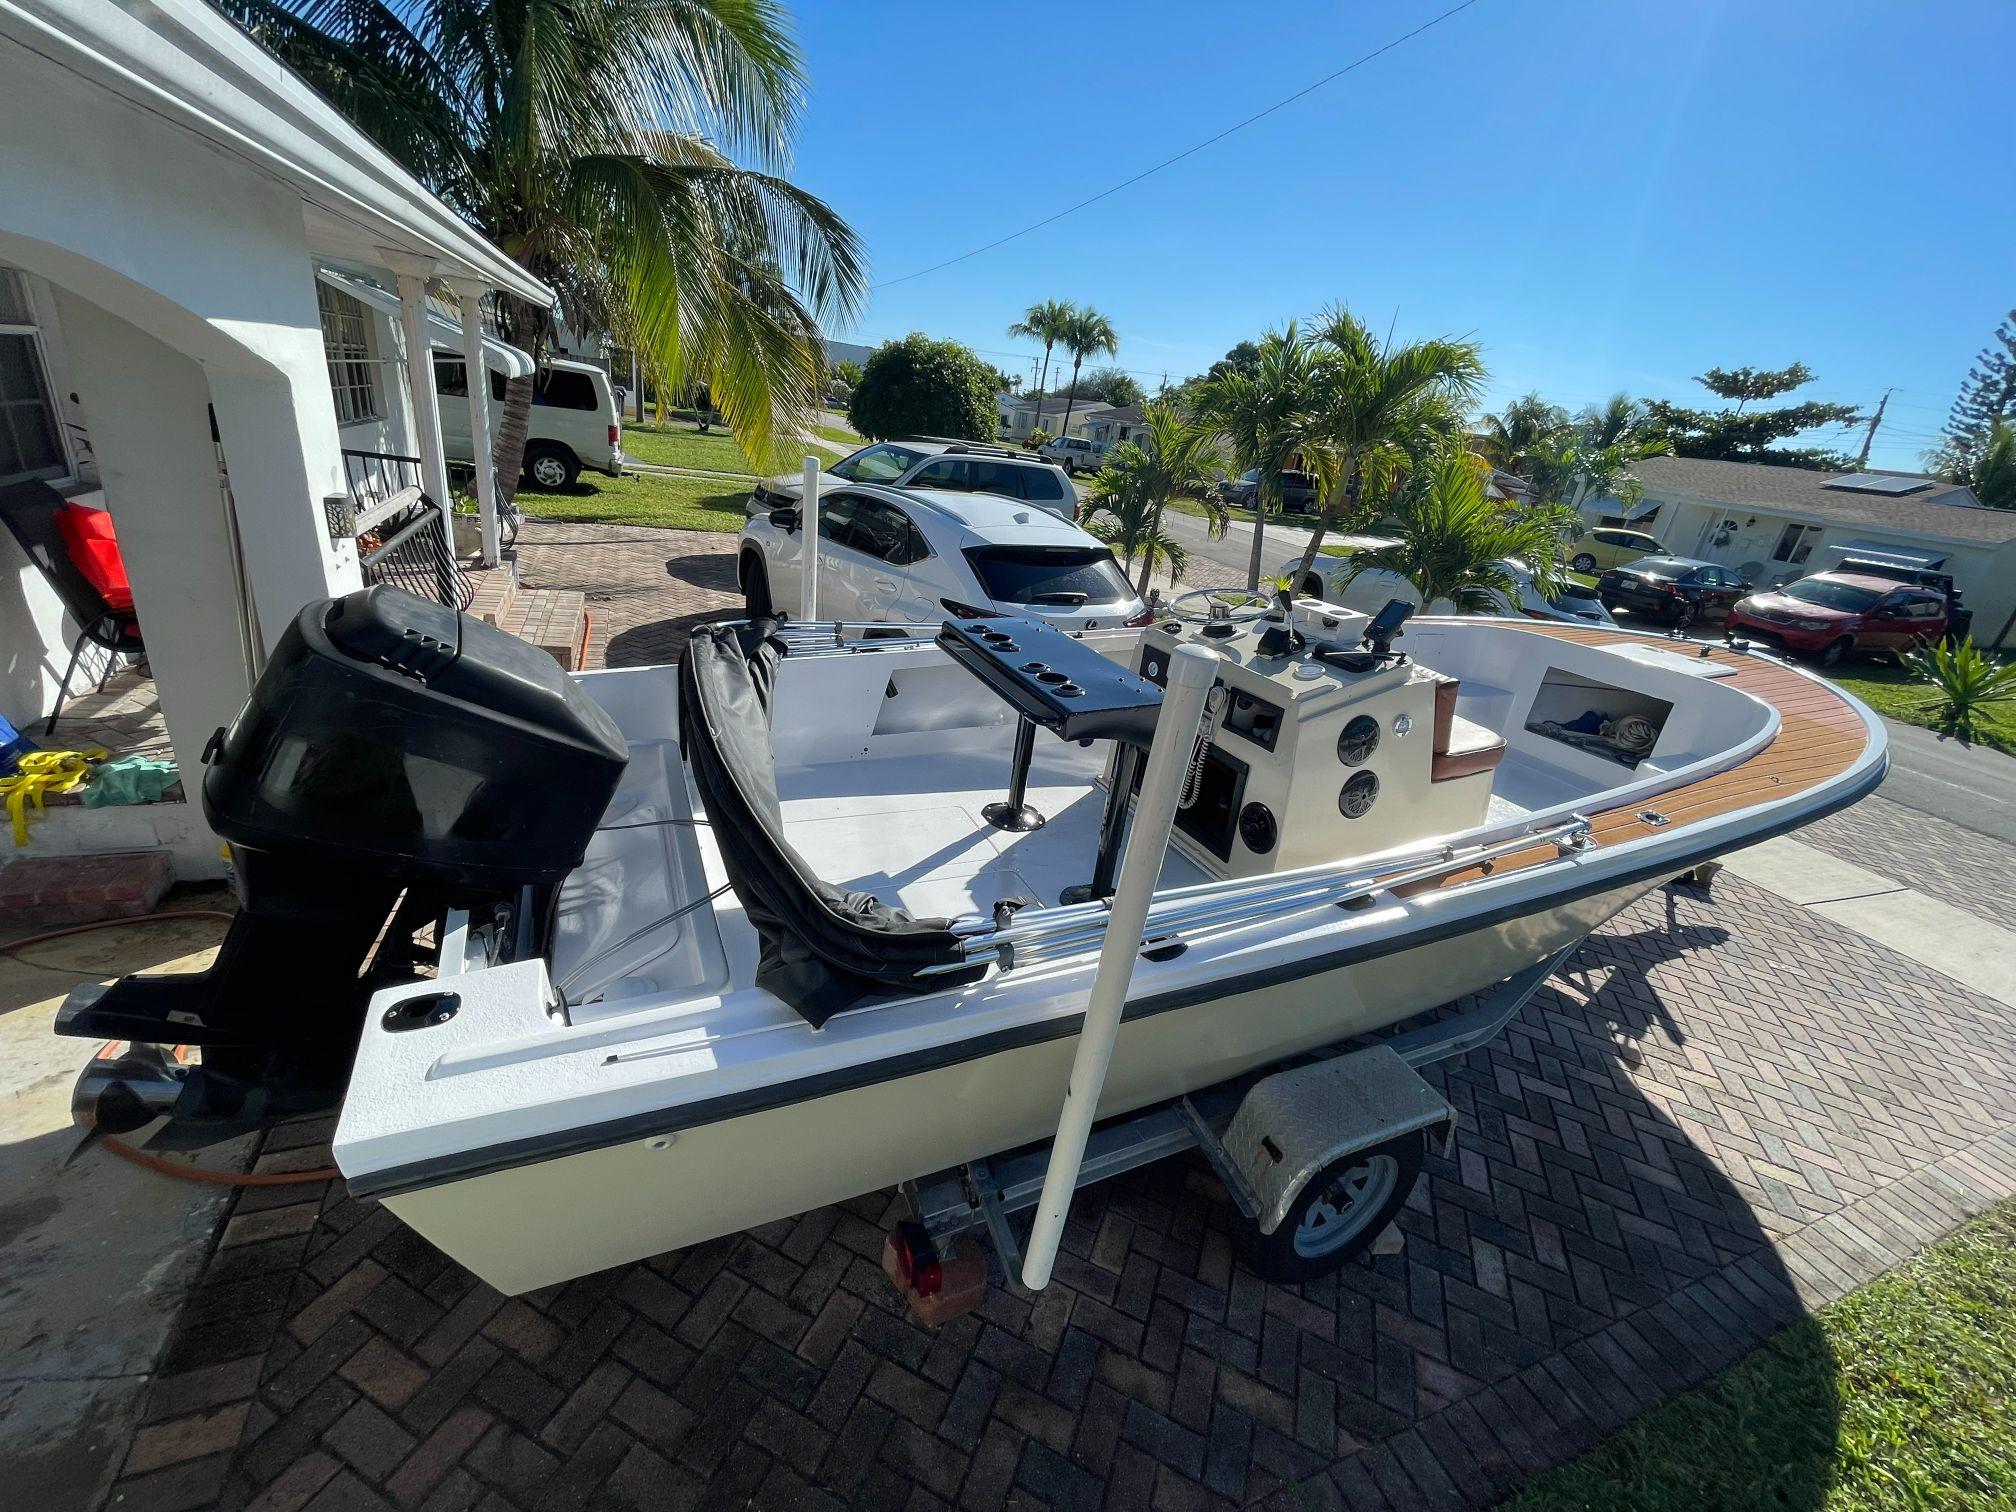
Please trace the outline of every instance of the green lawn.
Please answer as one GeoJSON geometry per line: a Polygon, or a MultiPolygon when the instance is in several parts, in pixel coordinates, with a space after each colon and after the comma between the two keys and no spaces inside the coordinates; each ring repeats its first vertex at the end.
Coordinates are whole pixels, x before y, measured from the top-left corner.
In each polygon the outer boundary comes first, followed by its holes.
{"type": "MultiPolygon", "coordinates": [[[[1318,523],[1318,516],[1294,512],[1286,512],[1267,516],[1268,526],[1282,525],[1312,530],[1318,523]]],[[[1167,508],[1197,518],[1207,518],[1207,512],[1202,503],[1195,499],[1179,496],[1169,500],[1167,508]]],[[[1226,511],[1232,520],[1250,524],[1255,516],[1252,510],[1234,507],[1226,511]]]]}
{"type": "Polygon", "coordinates": [[[700,477],[632,474],[613,479],[597,473],[584,473],[573,489],[563,492],[541,492],[526,488],[518,496],[526,514],[538,518],[665,527],[700,531],[739,532],[746,518],[745,508],[749,487],[729,480],[700,477]]]}
{"type": "MultiPolygon", "coordinates": [[[[1883,715],[1926,728],[1937,728],[1934,720],[1924,706],[1932,691],[1929,685],[1914,676],[1909,669],[1884,660],[1849,660],[1828,672],[1833,681],[1883,715]]],[[[1991,714],[1988,732],[1982,742],[2016,756],[2016,710],[2005,705],[1999,715],[1991,714]]]]}
{"type": "MultiPolygon", "coordinates": [[[[662,428],[653,424],[628,426],[623,433],[624,453],[633,460],[657,465],[701,469],[752,476],[758,472],[729,433],[717,427],[703,434],[693,425],[677,422],[662,428]]],[[[765,471],[787,471],[795,468],[806,451],[803,442],[791,441],[781,445],[779,467],[765,471]]],[[[829,465],[860,444],[849,438],[841,451],[817,444],[811,449],[821,457],[822,465],[829,465]]]]}
{"type": "Polygon", "coordinates": [[[1695,1512],[1699,1509],[1794,1509],[1798,1512],[1874,1512],[1878,1509],[2009,1507],[2016,1475],[2016,1203],[1992,1211],[1901,1267],[1795,1326],[1711,1383],[1657,1408],[1568,1466],[1541,1477],[1504,1505],[1511,1512],[1695,1512]]]}
{"type": "Polygon", "coordinates": [[[839,448],[842,455],[849,454],[867,444],[863,438],[850,431],[831,426],[814,426],[814,434],[839,448]]]}

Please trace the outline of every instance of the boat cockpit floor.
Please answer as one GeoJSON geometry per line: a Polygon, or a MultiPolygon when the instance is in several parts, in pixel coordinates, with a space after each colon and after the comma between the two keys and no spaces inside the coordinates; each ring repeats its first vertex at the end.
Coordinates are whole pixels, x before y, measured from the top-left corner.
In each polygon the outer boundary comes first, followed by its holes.
{"type": "MultiPolygon", "coordinates": [[[[1084,749],[1039,735],[1027,798],[1047,822],[1039,829],[1021,833],[996,829],[981,817],[985,805],[1005,800],[1008,771],[1006,755],[987,761],[919,756],[889,757],[835,767],[780,770],[777,783],[786,836],[816,875],[838,887],[865,892],[922,918],[987,917],[999,901],[1017,901],[1036,907],[1054,906],[1065,888],[1091,880],[1106,792],[1096,781],[1107,746],[1084,749]],[[862,781],[863,768],[873,768],[873,781],[862,781]]],[[[1160,886],[1173,887],[1209,880],[1195,865],[1173,850],[1166,855],[1160,886]]]]}

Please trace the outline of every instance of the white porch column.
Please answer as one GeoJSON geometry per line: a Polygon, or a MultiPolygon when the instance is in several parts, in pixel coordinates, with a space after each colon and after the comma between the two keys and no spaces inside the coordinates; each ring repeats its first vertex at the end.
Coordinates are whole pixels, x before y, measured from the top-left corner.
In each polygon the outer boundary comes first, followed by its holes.
{"type": "Polygon", "coordinates": [[[408,388],[421,464],[422,485],[441,511],[444,539],[453,551],[452,502],[443,447],[427,325],[425,282],[434,270],[431,261],[386,252],[386,261],[396,276],[406,360],[408,388]]]}
{"type": "Polygon", "coordinates": [[[457,278],[449,281],[457,296],[461,318],[475,481],[479,510],[482,563],[487,567],[497,567],[502,555],[489,403],[489,378],[483,348],[481,301],[486,287],[477,281],[457,278]]]}
{"type": "MultiPolygon", "coordinates": [[[[200,781],[200,754],[213,731],[234,718],[253,685],[254,667],[243,638],[242,604],[245,591],[233,569],[227,537],[230,527],[211,436],[210,387],[200,364],[85,300],[59,293],[74,379],[86,400],[86,413],[104,490],[143,619],[142,630],[168,733],[192,804],[200,781]]],[[[309,525],[319,504],[301,496],[290,501],[309,525]]],[[[303,600],[280,606],[281,587],[271,584],[267,593],[290,620],[303,600]]]]}

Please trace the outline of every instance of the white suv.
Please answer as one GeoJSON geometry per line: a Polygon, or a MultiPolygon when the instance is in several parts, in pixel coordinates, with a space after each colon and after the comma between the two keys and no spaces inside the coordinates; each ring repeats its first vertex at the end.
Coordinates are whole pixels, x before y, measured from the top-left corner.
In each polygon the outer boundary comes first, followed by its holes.
{"type": "MultiPolygon", "coordinates": [[[[947,618],[1008,613],[1043,619],[1069,631],[1149,624],[1149,614],[1107,547],[1064,519],[1030,504],[987,495],[845,483],[820,495],[820,620],[931,625],[947,618]]],[[[751,618],[775,612],[796,616],[802,608],[803,514],[793,502],[752,517],[741,532],[737,574],[751,618]]]]}
{"type": "MultiPolygon", "coordinates": [[[[1031,454],[985,443],[909,437],[870,444],[820,472],[819,489],[822,496],[834,488],[856,484],[874,484],[965,493],[983,493],[1026,502],[1068,520],[1077,518],[1078,498],[1074,487],[1061,469],[1031,454]]],[[[800,474],[782,474],[759,481],[746,506],[751,516],[798,504],[803,482],[800,474]]]]}
{"type": "MultiPolygon", "coordinates": [[[[541,363],[536,373],[523,460],[524,476],[539,489],[554,490],[572,487],[584,467],[619,477],[623,462],[619,413],[607,373],[594,365],[555,358],[541,363]]],[[[451,461],[468,464],[472,456],[465,362],[458,354],[434,353],[434,373],[437,393],[445,402],[439,406],[444,454],[451,461]]],[[[490,368],[491,424],[493,437],[502,420],[505,391],[505,375],[490,368]]]]}

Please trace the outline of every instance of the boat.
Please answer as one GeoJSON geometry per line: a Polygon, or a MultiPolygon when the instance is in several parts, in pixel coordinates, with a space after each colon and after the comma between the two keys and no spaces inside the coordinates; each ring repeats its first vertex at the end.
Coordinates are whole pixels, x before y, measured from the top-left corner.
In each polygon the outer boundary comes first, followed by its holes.
{"type": "Polygon", "coordinates": [[[348,1181],[495,1287],[516,1293],[744,1229],[1044,1138],[1056,1128],[1132,846],[1141,850],[1141,929],[1124,934],[1110,1058],[1084,1116],[1109,1119],[1329,1045],[1378,1034],[1549,960],[1662,882],[1852,803],[1882,780],[1885,734],[1867,708],[1822,679],[1754,648],[1530,618],[1423,617],[1219,591],[1181,596],[1147,629],[1082,631],[983,616],[922,628],[755,621],[701,627],[681,664],[563,675],[496,630],[381,587],[304,609],[205,775],[206,811],[237,852],[247,907],[210,978],[135,979],[73,995],[63,1030],[117,1040],[201,1042],[214,1085],[138,1096],[149,1112],[274,1111],[277,1085],[343,1085],[334,1157],[348,1181]],[[1177,666],[1205,666],[1201,720],[1168,722],[1177,666]],[[1146,823],[1157,771],[1168,770],[1174,816],[1146,823]]]}

